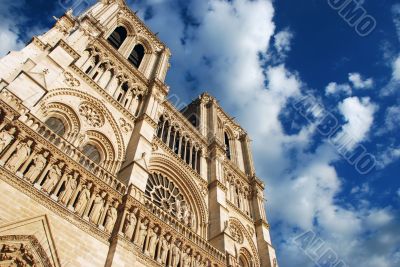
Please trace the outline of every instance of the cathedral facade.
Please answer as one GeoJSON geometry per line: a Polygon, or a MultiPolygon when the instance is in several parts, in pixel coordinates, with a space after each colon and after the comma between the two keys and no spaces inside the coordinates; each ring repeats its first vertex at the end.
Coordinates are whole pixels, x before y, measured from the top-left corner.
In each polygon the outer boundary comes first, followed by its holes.
{"type": "Polygon", "coordinates": [[[34,38],[22,51],[11,52],[0,61],[0,266],[23,266],[122,267],[127,266],[202,267],[230,266],[253,267],[278,267],[274,248],[271,243],[264,205],[264,183],[256,176],[248,135],[218,104],[215,98],[205,92],[182,110],[178,110],[167,100],[169,89],[164,82],[169,66],[170,51],[129,8],[123,0],[102,0],[77,17],[69,11],[56,21],[54,27],[44,34],[34,38]]]}

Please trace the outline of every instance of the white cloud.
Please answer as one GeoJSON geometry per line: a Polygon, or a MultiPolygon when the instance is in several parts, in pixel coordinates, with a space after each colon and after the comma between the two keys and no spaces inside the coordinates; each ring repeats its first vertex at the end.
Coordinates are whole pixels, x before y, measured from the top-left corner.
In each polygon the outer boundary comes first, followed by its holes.
{"type": "Polygon", "coordinates": [[[286,57],[288,52],[290,52],[291,48],[291,43],[294,36],[292,32],[290,30],[286,29],[284,30],[283,30],[274,35],[274,46],[278,54],[282,57],[286,57]]]}
{"type": "Polygon", "coordinates": [[[400,56],[396,58],[393,62],[392,66],[393,72],[392,74],[393,80],[398,81],[400,81],[400,56]]]}
{"type": "Polygon", "coordinates": [[[385,118],[385,129],[389,131],[391,131],[400,127],[400,107],[398,106],[391,106],[393,107],[389,107],[386,111],[385,118]]]}
{"type": "Polygon", "coordinates": [[[17,16],[11,12],[13,9],[22,5],[22,1],[16,0],[17,1],[9,2],[7,1],[0,3],[0,16],[2,20],[0,24],[0,56],[3,56],[12,50],[16,50],[22,48],[24,44],[19,37],[19,30],[18,23],[22,21],[25,18],[22,16],[17,16]]]}
{"type": "Polygon", "coordinates": [[[400,158],[400,147],[394,148],[396,147],[388,147],[383,151],[378,154],[377,161],[377,166],[379,169],[383,169],[389,165],[399,160],[400,158]]]}
{"type": "Polygon", "coordinates": [[[373,79],[371,78],[370,78],[363,80],[361,74],[357,73],[349,73],[349,80],[353,85],[354,88],[359,89],[369,89],[373,87],[374,83],[373,79]]]}
{"type": "MultiPolygon", "coordinates": [[[[343,127],[343,132],[350,137],[353,141],[342,145],[344,145],[350,150],[355,147],[359,143],[365,141],[372,126],[374,119],[374,114],[378,108],[375,104],[371,103],[368,97],[363,98],[353,97],[349,97],[342,101],[338,106],[339,109],[345,119],[346,123],[343,127]]],[[[340,133],[337,135],[340,136],[340,133]]]]}
{"type": "Polygon", "coordinates": [[[330,83],[329,83],[325,90],[325,95],[332,95],[337,94],[342,92],[347,95],[351,95],[352,91],[352,89],[350,85],[348,84],[337,84],[336,82],[332,82],[330,83]]]}

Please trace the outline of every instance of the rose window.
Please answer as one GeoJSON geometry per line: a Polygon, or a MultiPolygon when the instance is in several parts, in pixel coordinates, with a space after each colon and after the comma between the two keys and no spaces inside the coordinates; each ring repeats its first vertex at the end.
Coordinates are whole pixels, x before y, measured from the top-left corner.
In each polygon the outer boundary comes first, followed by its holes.
{"type": "Polygon", "coordinates": [[[146,198],[165,211],[175,217],[184,224],[188,226],[193,226],[193,215],[190,209],[188,204],[185,200],[178,187],[171,181],[166,177],[160,174],[154,174],[150,175],[146,187],[145,194],[146,198]]]}

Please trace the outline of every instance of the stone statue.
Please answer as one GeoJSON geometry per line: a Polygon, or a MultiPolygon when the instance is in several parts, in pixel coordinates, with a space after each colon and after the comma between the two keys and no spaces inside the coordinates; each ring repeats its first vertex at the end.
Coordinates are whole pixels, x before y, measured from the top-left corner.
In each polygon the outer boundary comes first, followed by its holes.
{"type": "Polygon", "coordinates": [[[16,128],[13,127],[8,130],[9,131],[4,130],[0,132],[0,155],[8,145],[14,140],[15,136],[14,136],[16,132],[16,128]]]}
{"type": "Polygon", "coordinates": [[[104,204],[106,195],[108,195],[104,191],[100,193],[97,193],[93,203],[93,205],[89,218],[90,222],[91,222],[97,225],[99,220],[100,216],[104,209],[104,204]]]}
{"type": "Polygon", "coordinates": [[[194,263],[194,267],[201,267],[201,255],[198,253],[195,258],[194,263]]]}
{"type": "Polygon", "coordinates": [[[60,197],[60,202],[65,205],[67,205],[74,192],[77,187],[78,183],[78,178],[79,174],[78,172],[74,172],[72,176],[70,173],[67,177],[67,181],[65,186],[65,190],[62,193],[60,197]]]}
{"type": "Polygon", "coordinates": [[[182,267],[190,267],[192,260],[191,255],[190,257],[191,249],[188,247],[182,254],[182,267]]]}
{"type": "Polygon", "coordinates": [[[190,224],[191,213],[190,209],[186,206],[184,206],[182,210],[182,217],[184,224],[189,226],[190,224]]]}
{"type": "Polygon", "coordinates": [[[47,162],[47,158],[49,154],[49,152],[47,151],[45,151],[41,154],[39,154],[34,158],[33,163],[30,167],[26,174],[25,173],[25,178],[28,179],[29,182],[34,183],[42,171],[45,167],[47,162]]]}
{"type": "Polygon", "coordinates": [[[180,252],[181,241],[178,240],[175,245],[174,242],[171,246],[171,266],[173,267],[177,267],[179,263],[180,259],[180,255],[181,251],[180,252]]]}
{"type": "Polygon", "coordinates": [[[28,142],[21,142],[17,147],[16,151],[13,155],[8,161],[6,165],[6,166],[10,171],[14,172],[18,171],[18,170],[21,166],[28,158],[31,152],[31,146],[34,142],[31,140],[26,141],[28,142]]]}
{"type": "Polygon", "coordinates": [[[92,184],[90,181],[87,185],[83,185],[78,201],[75,208],[75,212],[80,216],[82,216],[84,213],[87,205],[90,199],[91,195],[90,190],[92,186],[92,184]]]}
{"type": "Polygon", "coordinates": [[[118,201],[114,201],[113,205],[109,208],[107,212],[104,226],[105,230],[107,233],[111,233],[113,229],[115,223],[117,219],[117,209],[119,204],[118,201]]]}
{"type": "Polygon", "coordinates": [[[61,178],[62,174],[62,168],[64,167],[65,163],[63,162],[59,162],[57,166],[57,164],[54,164],[47,174],[47,178],[42,187],[42,189],[44,192],[51,193],[55,186],[61,178]]]}
{"type": "Polygon", "coordinates": [[[159,227],[157,226],[154,227],[149,229],[148,238],[148,242],[146,252],[148,255],[154,259],[155,255],[156,246],[159,239],[158,235],[159,227]]]}
{"type": "Polygon", "coordinates": [[[181,200],[177,199],[176,200],[175,204],[176,208],[176,216],[178,220],[181,220],[182,218],[182,207],[181,200]]]}
{"type": "Polygon", "coordinates": [[[132,212],[128,212],[126,216],[125,222],[123,230],[124,236],[130,240],[131,240],[137,223],[137,219],[136,214],[138,210],[138,208],[134,208],[132,212]]]}
{"type": "Polygon", "coordinates": [[[149,220],[146,217],[142,223],[141,221],[138,231],[138,236],[137,245],[141,248],[143,248],[145,239],[147,235],[147,232],[149,220]]]}
{"type": "Polygon", "coordinates": [[[159,251],[160,251],[158,260],[161,264],[165,265],[166,263],[168,253],[170,246],[171,235],[170,234],[166,234],[165,237],[163,236],[160,237],[159,246],[159,251]]]}

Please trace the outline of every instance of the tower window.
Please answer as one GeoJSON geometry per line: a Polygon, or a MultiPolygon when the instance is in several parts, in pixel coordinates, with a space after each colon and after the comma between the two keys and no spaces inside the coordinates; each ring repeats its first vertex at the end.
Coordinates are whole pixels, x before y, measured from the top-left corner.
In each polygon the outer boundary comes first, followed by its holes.
{"type": "Polygon", "coordinates": [[[121,46],[125,40],[127,36],[127,30],[122,26],[118,26],[114,31],[109,37],[108,40],[111,45],[116,49],[118,50],[121,46]]]}
{"type": "Polygon", "coordinates": [[[131,63],[132,64],[137,68],[139,68],[140,65],[144,56],[145,52],[145,51],[144,47],[140,44],[139,44],[135,46],[130,55],[128,59],[131,63]]]}
{"type": "Polygon", "coordinates": [[[47,119],[45,123],[52,131],[60,136],[63,136],[65,133],[66,132],[64,123],[60,119],[53,117],[49,117],[51,118],[47,119]]]}
{"type": "Polygon", "coordinates": [[[101,155],[99,151],[96,146],[89,144],[88,144],[83,147],[83,154],[85,155],[91,160],[96,163],[100,163],[101,159],[101,155]]]}
{"type": "Polygon", "coordinates": [[[226,155],[229,160],[231,159],[231,153],[230,140],[228,135],[225,131],[224,137],[224,141],[226,149],[226,155]]]}
{"type": "Polygon", "coordinates": [[[190,116],[189,120],[191,124],[195,127],[197,127],[197,116],[194,114],[190,116]]]}

